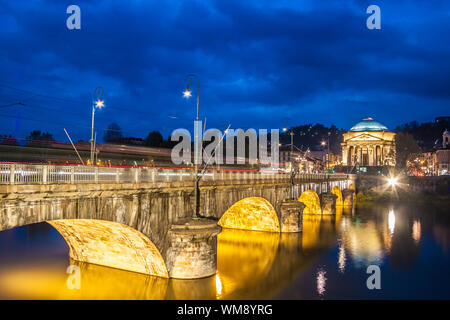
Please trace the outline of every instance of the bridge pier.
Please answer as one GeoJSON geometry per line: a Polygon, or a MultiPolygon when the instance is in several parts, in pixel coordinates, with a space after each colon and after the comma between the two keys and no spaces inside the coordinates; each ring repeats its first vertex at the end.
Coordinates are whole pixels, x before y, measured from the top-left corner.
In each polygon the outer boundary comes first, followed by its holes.
{"type": "Polygon", "coordinates": [[[344,189],[342,192],[343,203],[345,207],[353,207],[355,198],[355,190],[349,189],[344,189]]]}
{"type": "Polygon", "coordinates": [[[336,202],[337,196],[331,193],[321,193],[320,196],[321,208],[322,214],[327,215],[335,215],[336,213],[336,202]]]}
{"type": "Polygon", "coordinates": [[[169,246],[166,256],[166,265],[168,272],[170,278],[187,279],[195,279],[207,277],[215,274],[217,270],[217,236],[221,230],[216,221],[200,219],[191,219],[174,223],[168,232],[169,246]]]}
{"type": "Polygon", "coordinates": [[[303,210],[305,206],[301,201],[288,199],[282,201],[278,206],[277,211],[279,216],[280,226],[280,232],[284,233],[295,232],[302,232],[303,210]]]}

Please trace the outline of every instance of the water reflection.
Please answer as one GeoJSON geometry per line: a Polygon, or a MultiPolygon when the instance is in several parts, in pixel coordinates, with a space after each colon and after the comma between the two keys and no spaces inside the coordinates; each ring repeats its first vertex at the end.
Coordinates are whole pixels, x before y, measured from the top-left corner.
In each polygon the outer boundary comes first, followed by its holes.
{"type": "Polygon", "coordinates": [[[326,279],[327,281],[326,275],[326,271],[322,270],[324,269],[319,269],[317,273],[316,282],[317,280],[317,293],[321,296],[325,293],[326,287],[326,279]]]}
{"type": "Polygon", "coordinates": [[[388,220],[390,233],[393,234],[395,229],[395,214],[393,210],[390,210],[389,212],[389,216],[388,220]]]}
{"type": "MultiPolygon", "coordinates": [[[[277,297],[290,298],[362,298],[367,292],[346,292],[346,288],[360,288],[361,274],[365,275],[365,267],[370,264],[382,265],[383,277],[389,277],[392,294],[404,292],[406,297],[413,293],[442,292],[438,297],[448,297],[447,291],[436,291],[436,286],[450,287],[450,276],[446,273],[430,273],[422,268],[431,265],[437,270],[449,270],[450,220],[439,214],[414,208],[393,206],[368,209],[344,209],[337,212],[336,216],[304,215],[302,233],[275,233],[224,229],[218,237],[218,274],[204,279],[190,280],[167,279],[69,260],[67,247],[59,234],[45,224],[39,224],[0,232],[0,298],[35,299],[264,299],[277,297]],[[81,271],[81,290],[69,290],[66,285],[67,278],[66,269],[69,264],[77,265],[81,271]],[[414,292],[413,284],[401,278],[403,272],[389,276],[389,271],[408,269],[407,275],[419,279],[426,278],[414,292]],[[425,254],[425,263],[420,263],[421,253],[425,254]],[[339,285],[338,279],[343,278],[347,281],[339,285]],[[427,240],[427,248],[423,247],[421,242],[427,240]],[[404,284],[410,286],[401,291],[404,284]],[[436,246],[442,254],[436,253],[436,246]]],[[[383,288],[384,295],[389,293],[389,288],[383,288]]]]}
{"type": "Polygon", "coordinates": [[[415,220],[413,224],[412,231],[412,236],[415,242],[418,243],[420,242],[421,234],[421,226],[420,221],[416,220],[415,220]]]}

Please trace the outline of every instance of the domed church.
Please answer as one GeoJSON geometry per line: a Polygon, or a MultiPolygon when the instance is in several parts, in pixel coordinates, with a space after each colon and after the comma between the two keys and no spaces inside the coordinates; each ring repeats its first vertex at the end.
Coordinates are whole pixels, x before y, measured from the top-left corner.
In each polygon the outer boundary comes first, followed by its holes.
{"type": "Polygon", "coordinates": [[[342,153],[342,157],[344,165],[351,166],[361,166],[365,167],[370,166],[395,166],[395,133],[389,131],[387,127],[376,121],[372,118],[366,118],[354,125],[348,132],[343,134],[342,153]]]}

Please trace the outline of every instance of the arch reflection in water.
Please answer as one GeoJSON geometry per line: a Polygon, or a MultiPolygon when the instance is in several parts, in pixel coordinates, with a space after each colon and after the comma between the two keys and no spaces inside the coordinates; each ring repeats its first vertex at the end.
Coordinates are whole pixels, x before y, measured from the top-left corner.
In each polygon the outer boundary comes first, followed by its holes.
{"type": "Polygon", "coordinates": [[[302,249],[307,251],[312,250],[324,248],[328,247],[333,241],[335,238],[336,231],[336,227],[337,223],[340,219],[335,216],[327,215],[303,215],[303,230],[301,235],[302,239],[302,249]]]}
{"type": "MultiPolygon", "coordinates": [[[[356,266],[367,265],[373,263],[379,263],[384,256],[385,249],[383,244],[386,244],[380,233],[378,228],[374,221],[363,221],[357,224],[352,223],[350,222],[341,224],[346,226],[341,234],[342,238],[341,241],[346,253],[351,257],[356,266]]],[[[344,219],[350,220],[350,217],[344,217],[344,219]]]]}
{"type": "Polygon", "coordinates": [[[143,299],[148,300],[158,300],[165,299],[168,285],[170,279],[155,276],[151,276],[139,273],[121,270],[73,260],[71,259],[70,264],[80,267],[81,283],[80,290],[70,290],[70,294],[68,298],[79,299],[128,299],[139,300],[143,299]]]}
{"type": "Polygon", "coordinates": [[[267,275],[273,264],[280,241],[280,233],[224,229],[218,236],[218,248],[217,257],[218,275],[221,285],[221,294],[226,295],[228,299],[229,297],[241,290],[248,290],[255,284],[261,281],[267,275]]]}

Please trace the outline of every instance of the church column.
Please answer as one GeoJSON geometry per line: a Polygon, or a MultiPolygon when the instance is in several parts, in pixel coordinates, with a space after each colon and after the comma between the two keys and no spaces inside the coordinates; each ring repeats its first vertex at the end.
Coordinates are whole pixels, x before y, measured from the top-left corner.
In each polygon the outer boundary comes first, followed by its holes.
{"type": "Polygon", "coordinates": [[[372,146],[372,165],[375,166],[376,166],[376,146],[374,143],[372,146]]]}

